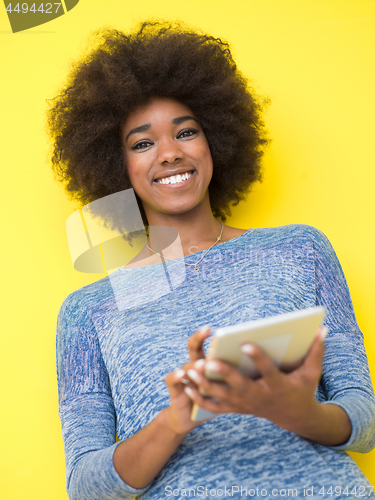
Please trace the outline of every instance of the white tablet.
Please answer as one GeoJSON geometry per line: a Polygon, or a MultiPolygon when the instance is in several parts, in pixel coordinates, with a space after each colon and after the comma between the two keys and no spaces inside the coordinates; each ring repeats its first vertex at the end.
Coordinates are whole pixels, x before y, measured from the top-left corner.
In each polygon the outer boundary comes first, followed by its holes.
{"type": "MultiPolygon", "coordinates": [[[[229,363],[236,367],[243,375],[253,378],[259,377],[259,373],[252,359],[241,352],[240,348],[242,344],[250,342],[254,343],[262,349],[282,371],[290,372],[300,365],[308,351],[323,320],[326,312],[324,307],[317,306],[305,309],[252,321],[233,326],[220,328],[215,331],[206,361],[216,358],[229,363]]],[[[190,417],[194,421],[205,419],[217,415],[202,409],[195,403],[190,417]]],[[[221,376],[217,373],[206,371],[206,376],[212,380],[221,380],[221,376]]]]}

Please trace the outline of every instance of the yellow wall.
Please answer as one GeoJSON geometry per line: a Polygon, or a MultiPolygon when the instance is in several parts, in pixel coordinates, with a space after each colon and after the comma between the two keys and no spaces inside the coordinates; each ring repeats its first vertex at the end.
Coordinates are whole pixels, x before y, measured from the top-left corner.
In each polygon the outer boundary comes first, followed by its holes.
{"type": "MultiPolygon", "coordinates": [[[[86,44],[88,33],[103,25],[126,29],[145,17],[179,18],[231,42],[234,55],[242,71],[255,81],[260,91],[270,96],[273,102],[265,118],[273,140],[265,159],[264,183],[255,187],[247,202],[235,208],[231,223],[243,228],[302,223],[314,225],[326,233],[336,250],[347,277],[360,327],[364,330],[371,369],[375,374],[375,320],[373,309],[375,274],[374,187],[375,183],[374,122],[375,111],[374,82],[375,2],[336,0],[190,0],[186,2],[166,0],[147,0],[128,2],[121,0],[82,0],[70,12],[44,25],[12,35],[4,7],[0,4],[0,141],[2,238],[1,279],[2,304],[0,349],[1,421],[0,495],[5,500],[66,500],[63,453],[57,410],[54,351],[55,321],[60,304],[71,291],[102,276],[77,273],[71,265],[65,233],[65,221],[74,209],[50,174],[47,157],[48,148],[44,128],[45,99],[52,97],[67,71],[69,60],[75,58],[86,44]]],[[[375,484],[375,451],[367,455],[352,454],[371,482],[375,484]]]]}

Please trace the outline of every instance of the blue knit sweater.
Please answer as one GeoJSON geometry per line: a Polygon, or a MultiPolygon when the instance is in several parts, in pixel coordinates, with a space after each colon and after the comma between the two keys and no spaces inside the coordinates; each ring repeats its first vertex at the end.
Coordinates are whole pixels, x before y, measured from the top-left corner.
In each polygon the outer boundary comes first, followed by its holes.
{"type": "MultiPolygon", "coordinates": [[[[57,355],[60,413],[66,458],[67,487],[70,500],[110,500],[129,499],[139,495],[144,499],[198,497],[297,496],[331,497],[329,487],[336,498],[367,496],[370,491],[369,483],[345,450],[370,451],[375,445],[375,401],[362,335],[356,321],[348,288],[338,260],[327,238],[318,229],[303,225],[290,225],[285,227],[249,230],[241,236],[215,246],[202,261],[197,274],[181,260],[139,268],[117,270],[112,275],[75,291],[66,298],[59,312],[57,331],[57,355]],[[346,410],[352,423],[352,436],[344,446],[328,447],[313,442],[278,427],[268,420],[248,415],[226,414],[200,425],[187,436],[162,470],[148,488],[137,490],[124,483],[114,468],[112,458],[116,445],[116,432],[120,441],[127,439],[153,420],[159,411],[169,405],[169,394],[163,379],[167,373],[188,361],[187,340],[200,326],[208,324],[215,328],[309,307],[323,304],[328,311],[325,323],[329,327],[321,381],[315,396],[321,402],[333,402],[346,410]]],[[[194,264],[204,253],[200,252],[184,258],[194,264]]]]}

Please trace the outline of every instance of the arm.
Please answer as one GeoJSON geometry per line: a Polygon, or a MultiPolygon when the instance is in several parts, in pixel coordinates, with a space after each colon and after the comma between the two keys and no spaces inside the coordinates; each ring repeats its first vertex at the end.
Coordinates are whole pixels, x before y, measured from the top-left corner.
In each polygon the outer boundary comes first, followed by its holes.
{"type": "Polygon", "coordinates": [[[327,405],[317,402],[314,397],[315,391],[321,375],[321,368],[324,349],[323,340],[325,331],[321,328],[302,366],[290,373],[283,373],[276,366],[256,345],[248,344],[243,346],[243,352],[253,359],[261,375],[260,379],[252,380],[243,376],[234,368],[227,364],[218,360],[206,362],[205,366],[210,370],[221,374],[225,379],[227,386],[210,381],[203,375],[204,367],[198,365],[194,371],[189,370],[188,375],[208,394],[217,398],[218,402],[204,399],[197,390],[187,389],[188,395],[202,407],[210,411],[223,413],[232,412],[248,414],[268,419],[280,427],[293,432],[303,437],[325,445],[340,445],[347,441],[351,433],[351,424],[346,412],[337,405],[327,405]]]}
{"type": "Polygon", "coordinates": [[[103,361],[94,325],[85,306],[85,290],[81,289],[66,298],[59,312],[57,327],[56,349],[57,353],[57,369],[59,392],[59,409],[65,453],[67,489],[70,500],[107,500],[130,499],[143,492],[131,487],[124,482],[114,468],[112,458],[114,451],[118,445],[116,441],[115,414],[108,374],[103,361]]]}
{"type": "Polygon", "coordinates": [[[351,422],[352,432],[349,440],[337,449],[368,452],[375,446],[375,398],[363,339],[363,335],[358,326],[355,316],[350,294],[343,271],[336,255],[330,243],[325,235],[317,229],[308,227],[314,246],[316,278],[316,303],[327,308],[326,324],[329,330],[329,334],[326,339],[325,354],[323,362],[323,374],[321,382],[327,399],[326,407],[336,405],[345,410],[351,422]]]}
{"type": "MultiPolygon", "coordinates": [[[[84,300],[79,291],[67,297],[60,310],[57,329],[57,360],[59,391],[59,406],[66,460],[67,488],[70,500],[110,500],[129,499],[143,493],[174,452],[187,433],[199,424],[190,422],[191,402],[184,392],[181,379],[184,375],[183,371],[170,373],[166,379],[171,398],[171,406],[161,411],[153,421],[130,438],[120,443],[115,443],[115,410],[113,404],[109,379],[102,357],[94,325],[84,305],[84,300]]],[[[203,354],[202,345],[209,332],[205,331],[192,336],[189,345],[190,355],[197,359],[203,354]]]]}
{"type": "MultiPolygon", "coordinates": [[[[175,427],[170,407],[161,411],[152,422],[125,441],[121,442],[117,447],[113,456],[113,460],[114,466],[120,477],[135,488],[143,488],[149,485],[161,470],[176,450],[179,445],[192,427],[189,421],[187,428],[175,427]]],[[[181,375],[173,373],[168,375],[169,379],[168,383],[173,392],[179,391],[178,387],[180,384],[181,375]]],[[[188,405],[191,409],[191,405],[185,393],[181,393],[182,398],[188,405]]]]}
{"type": "Polygon", "coordinates": [[[328,309],[327,323],[331,331],[326,341],[327,349],[324,361],[323,385],[328,401],[319,403],[314,396],[316,388],[321,376],[324,347],[322,338],[317,338],[302,366],[290,374],[283,374],[275,366],[260,350],[253,346],[247,352],[255,361],[263,378],[253,381],[247,379],[224,363],[216,362],[216,370],[224,375],[229,388],[208,381],[203,374],[203,366],[188,374],[209,394],[221,401],[217,403],[203,399],[195,389],[188,390],[189,395],[202,407],[213,412],[230,412],[248,413],[269,419],[277,425],[316,442],[345,449],[368,451],[375,445],[375,410],[374,397],[363,342],[363,337],[356,323],[349,293],[341,268],[331,246],[323,234],[313,228],[307,228],[314,245],[315,261],[316,303],[324,306],[328,309]]]}
{"type": "Polygon", "coordinates": [[[116,449],[113,459],[116,470],[123,479],[137,488],[142,488],[150,483],[162,469],[187,434],[203,422],[192,422],[190,418],[192,407],[192,403],[184,389],[186,385],[180,381],[186,377],[186,371],[192,368],[193,364],[204,357],[203,342],[209,335],[209,328],[203,328],[189,338],[188,344],[190,363],[185,364],[184,368],[168,374],[165,380],[169,390],[171,405],[160,412],[153,421],[130,438],[120,444],[116,449]]]}

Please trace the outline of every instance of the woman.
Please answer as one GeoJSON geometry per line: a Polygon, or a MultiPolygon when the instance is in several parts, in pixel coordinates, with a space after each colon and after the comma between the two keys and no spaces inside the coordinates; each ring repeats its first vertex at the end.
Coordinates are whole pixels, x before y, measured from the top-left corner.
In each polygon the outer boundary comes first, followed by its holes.
{"type": "Polygon", "coordinates": [[[145,22],[138,33],[128,36],[114,31],[104,32],[104,42],[73,70],[69,84],[50,110],[50,130],[55,139],[54,165],[69,192],[84,203],[133,187],[145,224],[152,228],[170,227],[178,231],[179,243],[160,250],[158,234],[152,232],[139,256],[111,276],[70,294],[59,312],[57,344],[60,410],[66,457],[69,499],[108,499],[213,496],[365,496],[373,490],[345,450],[369,451],[375,444],[375,402],[366,356],[345,279],[332,247],[321,232],[309,226],[294,225],[278,228],[241,230],[224,224],[230,205],[243,199],[251,183],[260,178],[259,165],[266,139],[260,116],[262,105],[234,64],[226,42],[176,27],[145,22]],[[228,387],[206,380],[203,344],[212,329],[319,304],[326,306],[328,333],[323,361],[325,330],[321,329],[302,365],[290,374],[284,374],[254,345],[243,346],[243,352],[254,360],[262,377],[254,381],[245,378],[227,364],[216,361],[209,367],[224,375],[228,387]],[[204,422],[190,421],[193,400],[219,416],[204,422]],[[203,399],[197,388],[201,387],[217,401],[203,399]],[[121,295],[126,307],[118,308],[117,294],[121,295]],[[165,276],[171,288],[165,293],[165,276]],[[175,283],[172,276],[184,277],[175,283]]]}

